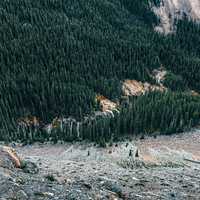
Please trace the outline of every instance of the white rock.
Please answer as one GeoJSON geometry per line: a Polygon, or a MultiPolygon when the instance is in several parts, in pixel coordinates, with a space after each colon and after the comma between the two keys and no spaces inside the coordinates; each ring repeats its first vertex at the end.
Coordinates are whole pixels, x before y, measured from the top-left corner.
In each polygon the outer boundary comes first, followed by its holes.
{"type": "Polygon", "coordinates": [[[175,30],[174,25],[175,20],[177,19],[181,19],[184,17],[186,17],[192,20],[199,22],[200,20],[200,0],[161,0],[161,3],[159,7],[153,7],[153,10],[156,15],[160,18],[160,25],[156,27],[155,28],[156,31],[166,34],[173,32],[175,30]]]}

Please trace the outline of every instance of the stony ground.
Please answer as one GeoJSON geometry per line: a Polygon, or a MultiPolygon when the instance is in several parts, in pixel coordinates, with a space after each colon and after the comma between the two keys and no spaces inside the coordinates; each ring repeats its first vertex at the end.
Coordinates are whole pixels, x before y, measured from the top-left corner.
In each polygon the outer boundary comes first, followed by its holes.
{"type": "Polygon", "coordinates": [[[112,200],[117,199],[138,200],[146,199],[155,200],[159,199],[174,200],[190,200],[200,199],[200,164],[197,163],[200,158],[200,131],[197,130],[191,133],[186,133],[181,135],[167,136],[163,136],[155,138],[148,138],[141,140],[136,140],[115,144],[111,147],[104,148],[104,149],[96,147],[92,144],[59,144],[55,145],[47,144],[43,145],[37,144],[29,146],[15,146],[17,152],[27,163],[25,169],[8,169],[0,167],[0,200],[10,199],[11,200],[57,200],[112,200]],[[139,158],[135,158],[135,154],[138,150],[139,154],[139,158]],[[39,167],[37,168],[34,163],[39,167]]]}

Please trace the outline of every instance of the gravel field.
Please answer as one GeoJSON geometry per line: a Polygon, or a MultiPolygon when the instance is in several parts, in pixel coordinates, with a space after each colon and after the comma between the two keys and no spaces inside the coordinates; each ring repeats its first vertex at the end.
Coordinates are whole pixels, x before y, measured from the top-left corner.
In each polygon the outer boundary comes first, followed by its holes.
{"type": "Polygon", "coordinates": [[[42,199],[47,200],[87,200],[91,199],[98,200],[131,199],[129,200],[152,199],[177,199],[181,200],[186,199],[192,199],[190,200],[200,199],[200,165],[198,162],[200,159],[200,131],[196,130],[192,132],[179,135],[167,136],[160,136],[156,138],[146,138],[142,140],[136,140],[114,144],[112,147],[103,148],[99,148],[91,144],[82,143],[68,144],[59,144],[55,145],[49,144],[38,144],[23,146],[16,145],[15,149],[19,156],[28,163],[28,170],[14,169],[7,169],[0,167],[0,200],[10,199],[23,200],[38,200],[42,199]],[[139,157],[135,156],[138,152],[139,157]]]}

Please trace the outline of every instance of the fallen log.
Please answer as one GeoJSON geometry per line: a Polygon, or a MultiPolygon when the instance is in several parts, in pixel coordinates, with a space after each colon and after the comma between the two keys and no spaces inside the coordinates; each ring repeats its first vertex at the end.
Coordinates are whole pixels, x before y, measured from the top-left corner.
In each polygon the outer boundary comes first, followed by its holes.
{"type": "Polygon", "coordinates": [[[184,162],[185,161],[191,162],[196,164],[200,164],[200,161],[197,161],[189,159],[184,158],[184,162]]]}
{"type": "Polygon", "coordinates": [[[0,146],[0,165],[1,167],[12,168],[12,165],[17,168],[21,168],[21,160],[18,156],[14,149],[10,147],[4,146],[0,146]]]}

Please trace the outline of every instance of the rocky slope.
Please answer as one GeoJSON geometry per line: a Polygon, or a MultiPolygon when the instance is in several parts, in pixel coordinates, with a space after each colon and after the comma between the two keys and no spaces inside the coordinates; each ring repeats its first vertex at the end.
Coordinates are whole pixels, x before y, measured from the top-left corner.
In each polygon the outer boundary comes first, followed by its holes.
{"type": "Polygon", "coordinates": [[[159,17],[160,21],[160,25],[155,28],[158,31],[166,34],[174,31],[174,24],[176,19],[182,19],[185,17],[195,21],[200,21],[200,1],[198,0],[161,0],[161,3],[159,7],[154,7],[153,9],[156,15],[159,17]]]}
{"type": "Polygon", "coordinates": [[[90,144],[59,144],[55,145],[47,144],[45,145],[37,144],[29,146],[16,146],[16,150],[23,161],[23,167],[17,168],[0,165],[0,200],[10,199],[21,200],[80,200],[113,200],[124,199],[128,200],[169,199],[175,199],[179,200],[188,199],[194,200],[200,198],[200,180],[200,165],[189,160],[199,160],[200,156],[199,141],[200,143],[199,131],[194,132],[181,135],[169,136],[164,136],[156,138],[147,138],[142,140],[138,140],[122,142],[106,148],[98,148],[90,144]],[[135,157],[137,152],[140,157],[135,157]]]}

